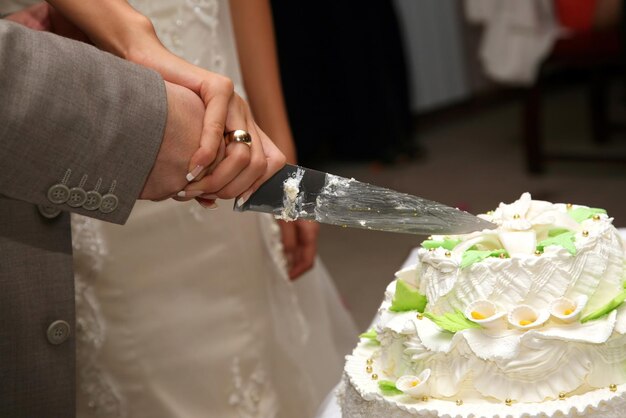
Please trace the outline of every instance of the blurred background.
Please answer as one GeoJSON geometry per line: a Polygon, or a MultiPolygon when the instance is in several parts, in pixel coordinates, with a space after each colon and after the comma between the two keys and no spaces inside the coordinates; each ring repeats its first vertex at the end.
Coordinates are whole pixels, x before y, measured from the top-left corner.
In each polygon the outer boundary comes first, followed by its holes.
{"type": "MultiPolygon", "coordinates": [[[[300,164],[434,200],[475,213],[483,213],[503,202],[512,202],[527,190],[536,199],[605,208],[618,227],[626,227],[626,68],[623,0],[404,0],[363,2],[355,0],[306,2],[272,0],[287,108],[298,147],[300,164]]],[[[377,309],[385,288],[408,255],[425,237],[322,226],[319,252],[360,329],[366,329],[377,309]]]]}

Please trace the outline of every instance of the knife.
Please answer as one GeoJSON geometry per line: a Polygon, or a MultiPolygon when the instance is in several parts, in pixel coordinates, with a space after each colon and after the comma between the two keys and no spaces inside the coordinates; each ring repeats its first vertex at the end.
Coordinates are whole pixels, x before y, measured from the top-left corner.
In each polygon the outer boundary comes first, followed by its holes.
{"type": "Polygon", "coordinates": [[[496,225],[463,211],[433,201],[350,179],[294,165],[287,164],[272,177],[260,186],[246,202],[236,201],[234,211],[253,211],[273,214],[277,219],[291,220],[302,219],[341,226],[394,232],[429,235],[446,235],[461,234],[484,229],[494,229],[496,225]]]}

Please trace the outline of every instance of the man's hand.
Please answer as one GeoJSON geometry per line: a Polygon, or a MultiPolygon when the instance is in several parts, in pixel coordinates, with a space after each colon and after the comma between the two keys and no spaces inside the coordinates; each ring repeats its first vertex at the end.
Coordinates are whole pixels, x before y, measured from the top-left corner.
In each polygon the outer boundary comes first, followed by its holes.
{"type": "Polygon", "coordinates": [[[281,234],[284,250],[288,265],[288,271],[290,279],[294,280],[313,267],[315,260],[317,249],[317,240],[319,233],[319,223],[302,220],[297,220],[292,222],[278,221],[281,230],[281,234]]]}
{"type": "Polygon", "coordinates": [[[164,136],[158,155],[141,194],[140,199],[161,200],[174,196],[188,184],[185,178],[191,157],[198,150],[202,129],[205,108],[201,99],[189,89],[165,81],[168,106],[168,112],[164,136]]]}

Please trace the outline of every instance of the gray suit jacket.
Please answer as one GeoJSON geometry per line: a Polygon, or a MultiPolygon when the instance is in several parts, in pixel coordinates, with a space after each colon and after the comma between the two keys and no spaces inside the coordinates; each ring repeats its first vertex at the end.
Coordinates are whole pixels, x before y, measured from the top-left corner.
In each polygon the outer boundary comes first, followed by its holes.
{"type": "Polygon", "coordinates": [[[0,417],[54,417],[67,418],[75,416],[75,391],[74,294],[69,211],[116,223],[124,223],[141,191],[159,150],[168,113],[164,84],[158,74],[99,51],[92,47],[49,34],[29,30],[5,21],[0,21],[0,417]]]}

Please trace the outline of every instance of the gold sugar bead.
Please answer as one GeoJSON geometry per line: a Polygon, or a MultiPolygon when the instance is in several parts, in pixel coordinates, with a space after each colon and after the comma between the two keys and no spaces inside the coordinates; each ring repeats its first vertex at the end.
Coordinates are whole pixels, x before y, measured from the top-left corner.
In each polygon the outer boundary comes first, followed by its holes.
{"type": "Polygon", "coordinates": [[[373,363],[373,359],[370,358],[366,360],[366,364],[368,365],[372,365],[373,363]]]}
{"type": "Polygon", "coordinates": [[[494,213],[495,212],[491,210],[486,213],[488,215],[493,215],[494,213]]]}
{"type": "Polygon", "coordinates": [[[538,250],[537,250],[533,253],[537,256],[543,255],[542,254],[542,252],[538,250]]]}
{"type": "Polygon", "coordinates": [[[418,320],[422,320],[424,317],[425,316],[421,313],[418,313],[416,316],[418,320]]]}
{"type": "Polygon", "coordinates": [[[434,252],[435,250],[435,248],[429,248],[429,252],[434,252]]]}
{"type": "Polygon", "coordinates": [[[456,400],[456,405],[459,406],[463,405],[463,400],[459,399],[456,400]]]}
{"type": "Polygon", "coordinates": [[[573,206],[573,204],[571,203],[567,203],[566,205],[567,209],[571,209],[573,206]]]}
{"type": "Polygon", "coordinates": [[[505,401],[505,403],[507,406],[511,406],[513,402],[513,400],[509,398],[508,397],[505,401]]]}
{"type": "Polygon", "coordinates": [[[616,392],[617,390],[617,385],[615,384],[610,384],[609,386],[609,390],[613,392],[616,392]]]}
{"type": "Polygon", "coordinates": [[[516,220],[521,218],[522,217],[518,214],[514,214],[513,216],[514,217],[512,218],[516,220]]]}
{"type": "Polygon", "coordinates": [[[452,253],[450,251],[446,251],[444,255],[447,257],[451,257],[452,253]]]}
{"type": "Polygon", "coordinates": [[[372,380],[376,380],[378,379],[378,375],[376,374],[372,374],[371,376],[372,380]]]}
{"type": "Polygon", "coordinates": [[[599,221],[601,219],[600,215],[596,214],[594,215],[593,215],[592,219],[595,221],[599,221]]]}
{"type": "Polygon", "coordinates": [[[499,256],[500,259],[504,259],[507,258],[506,254],[504,253],[500,253],[499,256]]]}
{"type": "Polygon", "coordinates": [[[423,402],[427,402],[429,400],[428,396],[423,396],[422,399],[423,402]]]}
{"type": "Polygon", "coordinates": [[[588,237],[589,235],[589,231],[585,230],[583,231],[582,232],[582,236],[584,237],[588,237]]]}
{"type": "Polygon", "coordinates": [[[558,395],[559,400],[564,400],[566,397],[566,393],[564,392],[560,392],[558,395]]]}
{"type": "Polygon", "coordinates": [[[366,368],[366,372],[369,374],[370,373],[372,373],[373,369],[371,366],[367,366],[366,368]]]}

